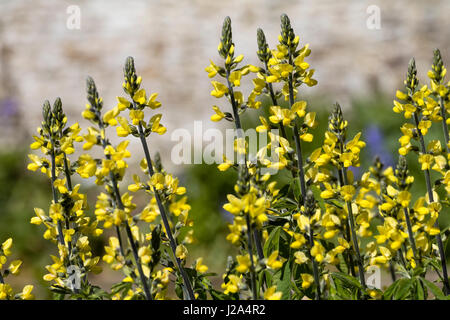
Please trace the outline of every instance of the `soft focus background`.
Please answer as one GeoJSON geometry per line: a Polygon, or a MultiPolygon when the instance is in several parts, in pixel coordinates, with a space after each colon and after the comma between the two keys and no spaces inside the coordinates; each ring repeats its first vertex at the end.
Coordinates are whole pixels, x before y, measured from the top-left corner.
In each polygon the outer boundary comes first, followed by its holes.
{"type": "MultiPolygon", "coordinates": [[[[319,85],[299,93],[318,114],[323,124],[334,101],[339,101],[344,108],[353,131],[361,130],[368,146],[363,155],[363,165],[368,165],[377,154],[388,164],[394,164],[401,118],[391,111],[395,90],[402,85],[409,59],[415,56],[420,78],[424,81],[432,60],[432,49],[440,47],[445,62],[450,63],[450,2],[445,0],[414,1],[360,0],[345,1],[243,0],[214,1],[210,0],[94,1],[38,0],[0,0],[0,242],[13,235],[16,255],[24,260],[23,274],[13,282],[17,286],[31,282],[39,288],[45,265],[51,261],[48,255],[55,248],[42,238],[42,228],[28,224],[35,207],[48,208],[50,189],[47,179],[26,171],[28,147],[41,120],[41,105],[45,99],[53,100],[61,96],[70,123],[79,121],[82,126],[88,125],[80,116],[85,104],[84,78],[90,74],[96,81],[107,108],[115,106],[115,97],[122,94],[122,69],[126,56],[134,56],[138,72],[143,78],[143,85],[148,91],[157,92],[162,103],[163,123],[168,129],[167,134],[150,141],[153,150],[160,150],[166,168],[179,176],[189,193],[197,240],[193,256],[203,256],[212,271],[221,272],[227,256],[233,249],[224,239],[226,232],[226,216],[221,209],[226,193],[233,189],[234,173],[221,174],[214,166],[202,165],[174,166],[170,159],[170,149],[176,142],[170,140],[172,131],[181,127],[192,131],[194,120],[202,120],[204,129],[222,125],[209,121],[215,99],[210,96],[211,85],[204,69],[209,63],[209,59],[218,60],[217,48],[223,18],[229,14],[233,22],[233,34],[237,53],[246,55],[245,62],[256,64],[256,30],[259,26],[265,31],[269,44],[274,47],[279,31],[279,15],[287,12],[302,44],[310,43],[312,53],[308,61],[315,70],[319,85]],[[67,20],[71,18],[67,10],[72,4],[80,7],[80,29],[67,28],[67,20]],[[367,10],[373,4],[380,9],[380,29],[368,28],[367,22],[373,12],[367,10]]],[[[107,287],[119,277],[107,268],[96,281],[107,287]]],[[[141,154],[137,144],[130,144],[133,155],[130,167],[141,159],[141,154]]],[[[99,190],[92,187],[86,191],[93,201],[99,190]]],[[[256,113],[244,119],[248,125],[255,123],[256,113]]],[[[38,297],[46,297],[47,291],[37,289],[38,297]]],[[[104,243],[96,243],[97,251],[100,255],[104,243]]],[[[417,194],[424,191],[420,185],[414,190],[417,194]]],[[[323,134],[318,129],[316,144],[323,134]]],[[[142,205],[145,197],[137,202],[142,205]]]]}

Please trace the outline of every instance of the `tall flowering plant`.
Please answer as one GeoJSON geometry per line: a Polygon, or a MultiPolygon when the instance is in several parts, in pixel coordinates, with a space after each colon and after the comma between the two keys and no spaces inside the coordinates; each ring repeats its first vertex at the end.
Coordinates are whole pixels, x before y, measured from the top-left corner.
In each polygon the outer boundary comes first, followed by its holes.
{"type": "MultiPolygon", "coordinates": [[[[243,55],[237,55],[229,16],[224,20],[218,50],[220,60],[205,67],[213,88],[210,95],[225,102],[223,106],[213,105],[212,121],[228,120],[235,131],[232,159],[225,157],[218,167],[219,171],[234,170],[238,173],[234,188],[223,207],[233,217],[226,239],[237,251],[229,258],[217,285],[202,258],[193,259],[188,249],[194,244],[193,223],[185,188],[176,177],[167,171],[152,141],[168,131],[161,123],[162,115],[157,95],[144,89],[133,58],[127,57],[123,71],[123,94],[117,97],[117,105],[107,111],[93,78],[88,77],[86,82],[87,104],[81,116],[91,124],[84,129],[78,123],[70,124],[58,97],[53,104],[46,100],[42,107],[42,122],[31,146],[29,170],[43,173],[48,180],[52,197],[48,208],[35,208],[31,223],[43,227],[43,237],[54,245],[44,277],[56,299],[187,299],[277,300],[282,299],[447,299],[450,292],[445,252],[449,227],[444,225],[450,201],[449,138],[450,83],[445,83],[446,70],[439,50],[435,50],[431,69],[428,73],[429,85],[420,85],[414,60],[410,61],[404,88],[397,91],[393,111],[403,115],[397,165],[386,167],[378,157],[368,168],[361,168],[362,151],[366,146],[362,132],[350,134],[351,126],[338,102],[333,105],[327,122],[319,124],[316,114],[302,94],[304,89],[318,85],[308,59],[311,49],[300,41],[287,15],[282,15],[278,43],[271,49],[261,28],[256,33],[257,65],[245,64],[243,55]],[[102,262],[120,274],[121,280],[108,288],[98,287],[95,275],[102,272],[102,262]],[[128,139],[135,139],[141,147],[139,167],[142,173],[128,177],[130,153],[128,139]],[[384,287],[373,285],[372,270],[387,269],[393,282],[384,287]],[[88,202],[86,178],[94,182],[101,190],[92,204],[88,202]],[[269,138],[254,150],[246,133],[251,130],[269,138]],[[244,113],[259,116],[260,123],[254,128],[245,128],[241,118],[244,113]],[[410,190],[423,179],[427,192],[417,195],[410,190]],[[440,126],[444,133],[437,139],[431,139],[429,133],[433,126],[440,126]],[[92,244],[99,237],[107,244],[100,253],[94,250],[92,244]],[[145,204],[140,207],[133,198],[137,192],[145,195],[145,204]],[[414,177],[410,166],[417,162],[423,174],[414,177]],[[310,152],[304,147],[315,139],[321,144],[310,152]],[[326,129],[322,138],[314,132],[320,124],[326,129]],[[240,87],[247,79],[251,84],[249,93],[240,87]],[[432,274],[439,280],[429,281],[432,274]]],[[[7,281],[10,274],[17,275],[22,264],[20,260],[10,261],[12,242],[10,237],[0,246],[0,299],[33,299],[33,285],[28,285],[16,293],[7,281]]]]}
{"type": "Polygon", "coordinates": [[[262,29],[257,30],[257,56],[262,65],[240,65],[245,57],[241,55],[234,57],[235,46],[232,40],[231,21],[227,16],[224,22],[218,50],[224,64],[211,63],[206,69],[210,78],[220,77],[223,81],[213,80],[211,95],[217,98],[226,98],[231,108],[229,113],[215,105],[211,121],[229,120],[235,124],[236,134],[235,147],[238,163],[226,158],[218,167],[221,172],[233,168],[239,172],[234,194],[230,194],[224,208],[234,216],[227,239],[240,248],[237,257],[230,257],[222,285],[228,298],[304,299],[425,299],[430,294],[443,299],[448,292],[448,282],[444,250],[445,233],[441,232],[437,219],[447,197],[440,201],[436,189],[443,185],[447,191],[447,174],[448,124],[445,104],[448,100],[448,87],[444,83],[445,70],[439,51],[436,50],[432,69],[428,74],[431,81],[431,90],[425,86],[418,88],[414,63],[410,64],[405,92],[397,91],[397,97],[405,102],[394,101],[394,112],[404,112],[406,118],[414,121],[403,125],[397,167],[386,167],[378,158],[360,177],[355,177],[352,168],[360,166],[360,152],[366,145],[360,132],[349,138],[348,131],[349,125],[339,104],[334,105],[321,146],[306,155],[303,146],[314,139],[313,131],[318,125],[315,112],[307,111],[308,101],[299,99],[302,87],[316,85],[317,81],[313,79],[314,71],[306,60],[311,52],[308,44],[301,46],[288,17],[281,15],[281,31],[276,48],[270,49],[262,29]],[[268,132],[269,144],[260,147],[258,154],[252,154],[243,133],[240,115],[250,109],[261,109],[263,96],[267,96],[269,117],[259,116],[261,124],[254,129],[259,133],[268,132]],[[422,165],[428,193],[411,205],[412,195],[410,189],[415,180],[409,173],[406,155],[411,150],[418,153],[418,162],[422,165]],[[387,268],[391,274],[393,282],[385,291],[366,282],[373,268],[387,268]],[[424,138],[433,121],[443,123],[445,148],[438,141],[424,142],[424,138]],[[253,89],[246,98],[239,89],[243,76],[254,74],[253,89]],[[260,174],[266,169],[275,169],[278,176],[287,172],[292,179],[284,185],[278,186],[280,180],[268,173],[260,174]],[[442,280],[442,291],[425,277],[429,271],[436,272],[442,280]],[[429,170],[436,170],[442,176],[432,184],[429,170]],[[276,154],[276,161],[269,157],[269,153],[276,154]],[[412,144],[416,139],[418,146],[412,144]]]}

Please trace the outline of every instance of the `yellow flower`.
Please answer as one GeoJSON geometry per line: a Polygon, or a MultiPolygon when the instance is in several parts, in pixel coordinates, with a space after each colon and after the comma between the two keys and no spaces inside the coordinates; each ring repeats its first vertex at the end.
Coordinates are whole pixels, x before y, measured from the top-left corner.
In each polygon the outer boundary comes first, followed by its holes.
{"type": "Polygon", "coordinates": [[[9,268],[8,268],[12,275],[18,275],[20,271],[20,266],[22,265],[22,261],[19,260],[15,260],[11,262],[9,268]]]}
{"type": "Polygon", "coordinates": [[[129,115],[133,125],[137,125],[143,120],[144,116],[144,112],[141,110],[130,110],[129,113],[129,115]]]}
{"type": "Polygon", "coordinates": [[[158,135],[163,135],[167,130],[165,127],[160,124],[160,121],[162,116],[161,114],[157,114],[153,116],[152,116],[149,122],[149,123],[151,126],[151,131],[160,134],[158,135]]]}
{"type": "Polygon", "coordinates": [[[203,258],[201,257],[197,259],[195,265],[196,271],[200,273],[204,273],[208,271],[208,267],[204,264],[203,263],[203,258]]]}
{"type": "Polygon", "coordinates": [[[429,154],[420,154],[418,160],[421,165],[421,169],[423,170],[427,170],[431,169],[431,167],[434,161],[434,159],[433,155],[429,154]]]}
{"type": "Polygon", "coordinates": [[[302,282],[302,288],[305,289],[309,288],[314,281],[314,279],[312,275],[304,273],[301,274],[302,282]]]}
{"type": "Polygon", "coordinates": [[[282,267],[283,266],[283,262],[279,260],[277,260],[279,252],[277,251],[279,250],[274,250],[276,251],[273,251],[267,260],[267,263],[266,263],[269,268],[276,270],[282,267]]]}
{"type": "Polygon", "coordinates": [[[34,289],[33,285],[26,285],[23,289],[21,295],[22,299],[25,300],[33,300],[35,298],[33,294],[32,293],[33,287],[34,289]]]}
{"type": "MultiPolygon", "coordinates": [[[[144,89],[140,89],[135,93],[133,97],[133,101],[142,105],[146,104],[147,99],[146,97],[146,93],[144,89]]],[[[130,112],[132,111],[134,110],[130,110],[130,112]]]]}
{"type": "Polygon", "coordinates": [[[229,77],[229,81],[235,86],[240,86],[240,82],[242,75],[243,74],[239,71],[235,71],[231,73],[229,77]]]}
{"type": "Polygon", "coordinates": [[[241,255],[236,256],[237,262],[238,262],[238,266],[236,267],[236,271],[238,271],[240,273],[245,273],[250,269],[251,265],[250,257],[249,254],[243,256],[241,255]]]}
{"type": "Polygon", "coordinates": [[[221,286],[224,290],[225,288],[224,293],[226,294],[233,293],[237,293],[241,284],[242,280],[242,275],[239,277],[235,275],[230,275],[228,276],[228,280],[227,282],[222,284],[221,286]]]}
{"type": "Polygon", "coordinates": [[[211,82],[214,88],[215,89],[211,91],[211,95],[217,98],[221,98],[223,96],[228,93],[228,88],[223,84],[217,81],[213,81],[211,82]]]}
{"type": "Polygon", "coordinates": [[[212,115],[211,118],[212,121],[217,122],[224,118],[225,116],[225,114],[216,106],[214,106],[212,107],[216,114],[212,115]]]}
{"type": "Polygon", "coordinates": [[[298,101],[293,104],[291,110],[295,113],[301,118],[305,116],[306,112],[307,102],[305,101],[298,101]]]}
{"type": "Polygon", "coordinates": [[[218,72],[220,69],[217,65],[216,66],[212,60],[210,60],[210,65],[204,69],[206,70],[204,71],[208,72],[208,77],[211,78],[215,76],[218,72]]]}
{"type": "Polygon", "coordinates": [[[341,187],[341,194],[344,200],[347,201],[351,201],[356,192],[355,187],[351,185],[346,185],[341,187]]]}
{"type": "Polygon", "coordinates": [[[264,299],[267,300],[280,300],[282,296],[282,292],[276,292],[276,286],[273,286],[269,288],[264,292],[264,299]]]}
{"type": "Polygon", "coordinates": [[[5,256],[10,256],[12,254],[11,250],[13,242],[12,238],[8,238],[7,240],[2,243],[2,249],[5,256]]]}
{"type": "Polygon", "coordinates": [[[116,119],[120,125],[116,128],[117,134],[120,137],[124,137],[128,136],[131,132],[131,129],[126,118],[118,116],[116,119]]]}
{"type": "Polygon", "coordinates": [[[181,244],[176,247],[176,256],[180,259],[182,260],[186,259],[188,252],[187,248],[183,245],[181,244]]]}
{"type": "Polygon", "coordinates": [[[309,260],[305,253],[301,251],[298,251],[294,253],[295,261],[295,263],[300,264],[300,265],[303,264],[309,260]]]}

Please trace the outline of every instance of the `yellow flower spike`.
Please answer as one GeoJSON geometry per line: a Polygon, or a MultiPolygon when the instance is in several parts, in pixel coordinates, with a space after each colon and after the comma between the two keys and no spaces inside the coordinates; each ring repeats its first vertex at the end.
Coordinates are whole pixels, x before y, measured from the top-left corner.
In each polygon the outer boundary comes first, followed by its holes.
{"type": "Polygon", "coordinates": [[[55,188],[57,188],[60,193],[68,193],[68,190],[65,185],[66,184],[66,180],[65,178],[63,179],[56,179],[53,184],[55,188]]]}
{"type": "Polygon", "coordinates": [[[325,256],[325,249],[319,242],[315,241],[314,240],[314,245],[311,249],[310,252],[312,257],[318,262],[322,262],[325,256]]]}

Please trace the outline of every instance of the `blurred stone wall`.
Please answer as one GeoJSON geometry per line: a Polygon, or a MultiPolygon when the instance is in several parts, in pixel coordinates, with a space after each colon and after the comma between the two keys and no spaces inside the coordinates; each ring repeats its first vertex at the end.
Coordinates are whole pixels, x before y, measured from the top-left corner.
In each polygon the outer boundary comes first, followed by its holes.
{"type": "Polygon", "coordinates": [[[149,1],[75,0],[0,0],[0,135],[0,144],[7,148],[32,140],[29,136],[40,123],[42,101],[60,96],[71,121],[78,121],[85,104],[84,82],[86,75],[94,76],[107,109],[115,105],[115,97],[122,94],[122,69],[125,58],[129,55],[135,56],[138,73],[142,74],[144,87],[152,92],[159,92],[159,99],[163,104],[163,124],[168,127],[168,134],[152,141],[152,145],[167,151],[172,144],[169,133],[176,128],[182,127],[192,130],[193,120],[205,120],[204,128],[217,125],[207,120],[212,113],[211,105],[218,103],[209,94],[211,87],[204,69],[211,59],[218,61],[217,47],[223,18],[228,15],[232,18],[236,52],[245,54],[247,63],[256,63],[256,27],[263,28],[271,45],[275,45],[279,29],[279,15],[287,12],[302,43],[310,43],[312,51],[309,61],[315,70],[319,85],[304,92],[306,96],[321,95],[348,105],[350,96],[361,96],[380,91],[392,95],[403,80],[409,58],[415,55],[420,75],[423,79],[431,63],[433,47],[440,47],[445,60],[450,64],[450,18],[450,0],[413,1],[363,0],[342,1],[262,0],[233,0],[223,1],[201,0],[153,0],[149,1]],[[81,14],[81,29],[69,30],[66,25],[69,15],[66,9],[71,5],[79,6],[81,14]],[[370,15],[366,9],[371,5],[379,6],[382,28],[373,30],[367,27],[366,22],[370,15]]]}

